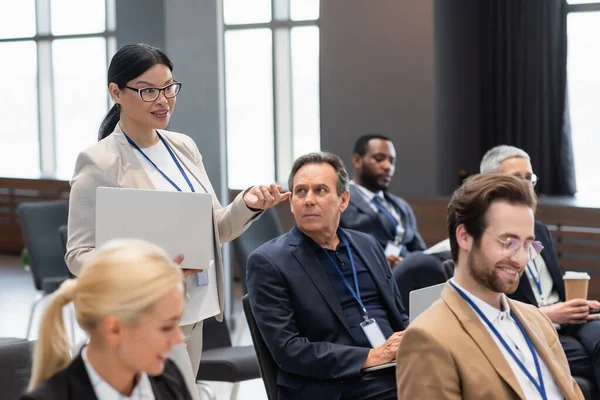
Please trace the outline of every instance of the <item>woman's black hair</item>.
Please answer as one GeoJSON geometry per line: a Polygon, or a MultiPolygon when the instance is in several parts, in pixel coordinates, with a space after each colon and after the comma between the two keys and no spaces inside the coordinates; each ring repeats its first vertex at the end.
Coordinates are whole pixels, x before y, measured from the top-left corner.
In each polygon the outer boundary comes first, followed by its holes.
{"type": "MultiPolygon", "coordinates": [[[[166,66],[172,71],[173,65],[170,59],[158,48],[145,44],[132,44],[126,45],[119,49],[112,59],[107,73],[108,84],[115,83],[120,89],[124,89],[126,84],[142,74],[155,65],[162,64],[166,66]]],[[[100,126],[98,137],[99,141],[110,135],[114,130],[120,118],[120,108],[119,104],[115,104],[109,111],[102,122],[100,126]]]]}

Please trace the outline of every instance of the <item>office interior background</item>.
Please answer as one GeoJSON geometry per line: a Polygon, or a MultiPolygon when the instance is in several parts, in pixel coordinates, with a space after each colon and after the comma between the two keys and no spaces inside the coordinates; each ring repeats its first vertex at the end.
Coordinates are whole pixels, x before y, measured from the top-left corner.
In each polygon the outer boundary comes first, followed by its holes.
{"type": "MultiPolygon", "coordinates": [[[[16,179],[69,181],[78,152],[96,142],[99,125],[110,105],[105,74],[112,55],[124,44],[144,42],[162,48],[174,63],[173,76],[183,84],[169,129],[189,135],[197,144],[212,183],[222,203],[228,203],[231,191],[274,181],[285,184],[293,160],[303,153],[322,150],[336,153],[351,171],[351,156],[354,140],[364,133],[382,133],[392,138],[397,151],[396,172],[389,191],[410,200],[447,198],[466,175],[477,173],[484,150],[502,142],[527,149],[539,177],[539,197],[578,208],[600,209],[600,132],[600,2],[585,0],[535,0],[527,1],[453,0],[0,0],[0,116],[0,183],[16,179]],[[560,68],[562,57],[566,57],[566,71],[560,68]]],[[[13,208],[0,203],[0,223],[14,221],[13,208]]],[[[0,195],[9,203],[11,189],[0,185],[0,195]]],[[[587,229],[600,229],[598,218],[587,229]]],[[[8,322],[0,313],[0,326],[8,322]]],[[[231,266],[228,247],[224,256],[231,266]]]]}

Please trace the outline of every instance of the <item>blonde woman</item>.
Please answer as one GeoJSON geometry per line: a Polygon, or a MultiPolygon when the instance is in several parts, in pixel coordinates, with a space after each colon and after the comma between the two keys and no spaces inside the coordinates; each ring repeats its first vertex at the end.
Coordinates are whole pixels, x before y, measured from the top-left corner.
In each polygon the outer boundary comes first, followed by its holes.
{"type": "Polygon", "coordinates": [[[135,239],[114,241],[99,249],[77,279],[66,281],[52,298],[43,316],[39,338],[34,353],[32,374],[27,395],[22,396],[21,400],[82,399],[105,400],[113,399],[150,400],[190,400],[191,397],[181,372],[167,356],[173,346],[184,341],[178,324],[184,308],[183,276],[180,268],[158,247],[135,239]],[[69,353],[70,346],[62,315],[63,306],[74,302],[77,321],[90,337],[89,342],[72,361],[69,353]]]}

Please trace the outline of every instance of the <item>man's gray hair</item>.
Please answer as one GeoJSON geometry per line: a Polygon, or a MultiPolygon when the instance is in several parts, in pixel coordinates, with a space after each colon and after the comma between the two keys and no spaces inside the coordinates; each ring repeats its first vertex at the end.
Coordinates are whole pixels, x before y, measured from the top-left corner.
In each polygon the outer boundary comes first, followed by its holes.
{"type": "Polygon", "coordinates": [[[523,158],[530,161],[529,155],[523,150],[513,146],[503,145],[499,145],[486,152],[482,159],[480,166],[480,173],[495,173],[500,172],[500,164],[504,161],[511,158],[523,158]]]}
{"type": "Polygon", "coordinates": [[[331,165],[335,171],[337,176],[337,182],[336,189],[338,195],[342,195],[349,187],[349,175],[345,168],[343,161],[335,154],[327,152],[316,152],[306,154],[296,159],[292,167],[288,180],[288,188],[293,194],[293,181],[296,174],[301,167],[310,164],[320,164],[325,163],[331,165]]]}

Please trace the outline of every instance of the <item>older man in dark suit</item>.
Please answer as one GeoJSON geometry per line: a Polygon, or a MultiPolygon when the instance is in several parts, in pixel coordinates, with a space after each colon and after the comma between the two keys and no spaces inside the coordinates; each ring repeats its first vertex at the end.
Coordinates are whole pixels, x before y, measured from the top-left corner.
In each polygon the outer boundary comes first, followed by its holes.
{"type": "Polygon", "coordinates": [[[396,399],[396,387],[394,367],[370,372],[364,372],[365,368],[382,365],[394,360],[396,351],[408,322],[397,287],[393,279],[383,251],[371,235],[339,228],[340,215],[348,205],[349,197],[348,184],[349,178],[339,157],[326,153],[313,153],[301,157],[295,161],[289,180],[289,187],[292,194],[290,202],[296,223],[292,230],[258,248],[248,259],[248,289],[251,306],[261,333],[279,368],[277,379],[280,400],[295,399],[361,399],[396,399]]]}

